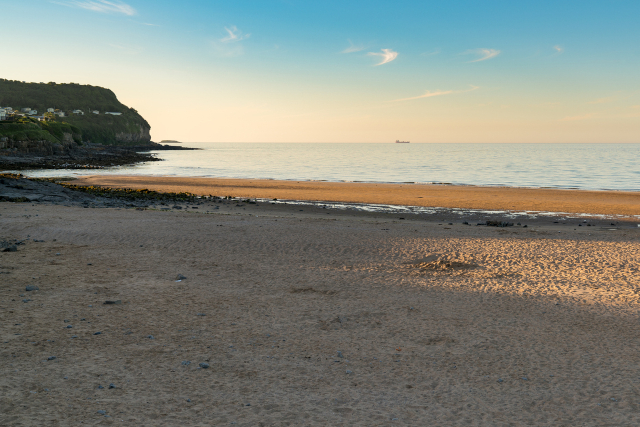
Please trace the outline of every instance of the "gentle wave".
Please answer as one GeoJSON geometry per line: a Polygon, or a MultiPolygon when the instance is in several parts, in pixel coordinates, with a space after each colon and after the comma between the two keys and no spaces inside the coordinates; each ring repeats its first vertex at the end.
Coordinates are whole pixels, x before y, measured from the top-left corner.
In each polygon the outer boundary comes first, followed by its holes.
{"type": "Polygon", "coordinates": [[[203,149],[196,151],[161,151],[154,153],[165,161],[146,163],[134,166],[109,168],[101,170],[56,170],[23,172],[29,176],[64,176],[106,174],[128,174],[135,175],[267,179],[313,181],[410,183],[496,186],[631,191],[640,191],[640,144],[437,144],[267,143],[184,143],[183,145],[203,149]]]}

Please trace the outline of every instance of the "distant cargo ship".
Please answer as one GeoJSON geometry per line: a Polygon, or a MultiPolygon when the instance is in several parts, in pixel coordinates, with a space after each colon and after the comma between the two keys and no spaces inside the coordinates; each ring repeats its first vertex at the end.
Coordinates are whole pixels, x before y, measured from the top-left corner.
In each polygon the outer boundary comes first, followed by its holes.
{"type": "Polygon", "coordinates": [[[410,143],[410,141],[404,141],[396,140],[395,143],[410,143]]]}

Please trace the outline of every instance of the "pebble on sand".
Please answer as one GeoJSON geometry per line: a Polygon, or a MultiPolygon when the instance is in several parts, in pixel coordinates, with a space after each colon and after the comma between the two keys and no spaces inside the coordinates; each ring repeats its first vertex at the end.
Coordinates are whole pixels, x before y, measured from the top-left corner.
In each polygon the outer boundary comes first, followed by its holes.
{"type": "Polygon", "coordinates": [[[28,291],[35,291],[39,290],[39,287],[38,287],[34,285],[29,285],[27,286],[26,286],[25,290],[28,291]]]}
{"type": "Polygon", "coordinates": [[[46,359],[49,360],[54,360],[58,357],[54,356],[50,356],[46,359]]]}
{"type": "Polygon", "coordinates": [[[209,368],[209,364],[202,362],[204,363],[200,363],[199,365],[201,368],[205,369],[209,368]]]}

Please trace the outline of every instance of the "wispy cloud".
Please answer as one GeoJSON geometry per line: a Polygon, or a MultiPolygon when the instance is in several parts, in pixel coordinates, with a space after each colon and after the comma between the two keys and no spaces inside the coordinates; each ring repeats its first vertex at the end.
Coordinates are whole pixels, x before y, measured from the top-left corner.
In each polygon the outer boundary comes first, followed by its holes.
{"type": "Polygon", "coordinates": [[[340,52],[343,53],[351,53],[358,52],[364,50],[364,47],[360,45],[354,45],[351,40],[348,40],[349,44],[349,47],[340,52]]]}
{"type": "Polygon", "coordinates": [[[564,48],[559,45],[555,45],[554,47],[553,45],[553,49],[557,52],[556,53],[560,54],[564,52],[564,48]]]}
{"type": "Polygon", "coordinates": [[[395,102],[413,100],[418,99],[427,98],[452,94],[464,93],[473,91],[479,89],[479,87],[471,85],[471,88],[464,90],[446,90],[426,91],[425,94],[413,97],[397,99],[390,102],[395,102]]]}
{"type": "Polygon", "coordinates": [[[587,113],[587,114],[575,116],[568,116],[561,119],[559,120],[562,121],[577,121],[590,119],[594,117],[596,115],[593,113],[587,113]]]}
{"type": "Polygon", "coordinates": [[[500,50],[482,48],[474,49],[464,52],[464,54],[475,54],[481,56],[477,59],[470,61],[471,63],[476,62],[484,61],[498,56],[501,52],[500,50]]]}
{"type": "Polygon", "coordinates": [[[377,66],[382,65],[390,62],[396,59],[398,55],[398,52],[393,51],[390,49],[381,49],[382,51],[381,53],[375,52],[370,52],[366,55],[373,56],[377,56],[381,57],[381,62],[380,62],[374,65],[377,66]]]}
{"type": "Polygon", "coordinates": [[[131,6],[118,0],[111,1],[107,0],[70,0],[68,1],[51,1],[53,3],[70,7],[75,7],[93,11],[103,13],[118,13],[130,16],[134,15],[138,12],[131,6]]]}
{"type": "Polygon", "coordinates": [[[228,34],[229,35],[219,40],[224,43],[241,41],[249,38],[252,35],[249,33],[245,34],[241,31],[235,26],[231,26],[230,28],[224,27],[228,34]]]}

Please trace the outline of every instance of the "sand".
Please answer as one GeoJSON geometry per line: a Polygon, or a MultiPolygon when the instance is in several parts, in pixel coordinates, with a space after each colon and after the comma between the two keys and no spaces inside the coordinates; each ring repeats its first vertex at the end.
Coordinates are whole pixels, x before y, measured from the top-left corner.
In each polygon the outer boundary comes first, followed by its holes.
{"type": "Polygon", "coordinates": [[[582,220],[551,218],[529,222],[529,227],[488,227],[462,224],[464,218],[443,222],[435,218],[398,220],[397,216],[294,206],[231,203],[184,206],[182,210],[91,208],[0,202],[0,239],[29,239],[14,252],[0,252],[0,425],[236,425],[240,426],[331,425],[341,426],[408,425],[639,425],[640,282],[638,270],[640,228],[631,223],[578,225],[582,220]],[[25,292],[26,285],[38,285],[39,291],[25,292]],[[176,282],[178,273],[188,278],[176,282]]]}
{"type": "Polygon", "coordinates": [[[199,195],[233,196],[237,197],[300,200],[315,200],[375,204],[511,211],[541,211],[611,215],[640,215],[640,192],[568,190],[440,185],[410,184],[339,183],[331,182],[203,178],[101,175],[78,178],[74,183],[81,185],[99,185],[117,188],[146,188],[159,191],[177,192],[184,191],[199,195]]]}

